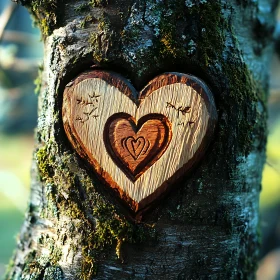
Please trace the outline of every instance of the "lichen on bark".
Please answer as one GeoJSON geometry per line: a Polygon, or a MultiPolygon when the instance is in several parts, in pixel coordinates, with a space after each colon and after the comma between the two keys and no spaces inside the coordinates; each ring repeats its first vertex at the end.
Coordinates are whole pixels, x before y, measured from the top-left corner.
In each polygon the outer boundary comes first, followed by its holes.
{"type": "Polygon", "coordinates": [[[268,63],[272,50],[271,43],[274,20],[271,15],[277,6],[266,1],[218,1],[202,0],[136,1],[132,0],[100,1],[62,1],[28,0],[23,2],[34,15],[44,36],[45,46],[45,55],[39,103],[39,113],[37,133],[37,147],[34,154],[30,203],[19,239],[18,247],[6,279],[201,279],[253,279],[257,264],[258,238],[258,201],[266,138],[266,110],[268,63]],[[219,120],[214,140],[205,156],[193,172],[184,177],[165,198],[144,215],[140,223],[133,220],[129,213],[98,179],[87,162],[80,159],[70,145],[64,132],[61,118],[62,94],[65,86],[72,78],[91,67],[112,70],[121,74],[131,81],[138,90],[156,75],[166,71],[189,73],[199,77],[207,83],[214,94],[219,116],[219,120]]]}

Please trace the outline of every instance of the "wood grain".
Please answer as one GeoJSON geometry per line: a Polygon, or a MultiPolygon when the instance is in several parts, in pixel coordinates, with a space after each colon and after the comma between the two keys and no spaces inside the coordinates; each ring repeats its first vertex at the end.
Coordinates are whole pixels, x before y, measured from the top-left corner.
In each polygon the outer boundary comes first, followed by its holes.
{"type": "Polygon", "coordinates": [[[171,189],[174,182],[189,170],[203,155],[213,135],[217,118],[217,113],[212,94],[205,84],[197,78],[189,75],[178,73],[165,73],[152,80],[138,95],[136,91],[125,79],[114,73],[97,70],[83,73],[67,85],[63,98],[63,122],[66,133],[75,150],[84,158],[91,163],[96,173],[111,187],[115,189],[120,197],[127,202],[132,210],[136,212],[148,207],[151,202],[161,196],[166,190],[171,189]]]}
{"type": "Polygon", "coordinates": [[[104,142],[108,152],[117,164],[124,172],[134,182],[151,166],[160,158],[168,146],[172,136],[171,125],[165,116],[158,114],[150,114],[143,117],[137,122],[131,115],[120,113],[109,118],[105,126],[104,133],[104,142]]]}

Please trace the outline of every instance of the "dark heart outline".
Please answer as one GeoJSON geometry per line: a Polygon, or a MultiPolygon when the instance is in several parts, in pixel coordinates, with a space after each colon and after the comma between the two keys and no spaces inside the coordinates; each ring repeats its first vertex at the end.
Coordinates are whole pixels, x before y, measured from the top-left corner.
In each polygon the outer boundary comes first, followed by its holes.
{"type": "MultiPolygon", "coordinates": [[[[137,160],[142,153],[142,152],[144,149],[146,145],[146,141],[144,137],[142,136],[137,137],[136,139],[132,136],[128,136],[130,137],[125,138],[124,142],[123,142],[125,146],[125,147],[130,154],[134,159],[135,160],[137,160]],[[135,148],[133,144],[133,143],[137,143],[139,139],[143,139],[144,143],[143,141],[143,146],[139,153],[138,154],[137,156],[135,148]],[[128,147],[127,141],[128,143],[129,139],[132,139],[132,144],[131,144],[133,148],[134,152],[134,156],[133,154],[128,147]]],[[[138,149],[141,144],[139,144],[136,149],[138,149]]]]}
{"type": "Polygon", "coordinates": [[[135,217],[141,217],[142,213],[152,207],[152,202],[158,200],[165,195],[172,189],[175,183],[179,181],[182,176],[190,173],[204,156],[207,149],[213,139],[218,120],[218,115],[213,95],[211,91],[203,81],[196,77],[185,73],[171,72],[164,73],[154,78],[139,92],[131,85],[129,81],[124,78],[120,75],[114,72],[94,69],[84,72],[79,75],[66,85],[63,95],[62,118],[65,132],[74,150],[83,158],[93,166],[93,169],[99,178],[123,201],[127,204],[135,217]],[[162,184],[152,193],[138,202],[134,201],[113,179],[110,174],[105,171],[87,149],[84,145],[79,135],[76,131],[73,124],[74,121],[71,114],[69,116],[69,108],[71,105],[71,97],[77,84],[86,79],[92,79],[94,78],[101,79],[115,87],[134,102],[138,108],[145,100],[145,98],[152,94],[156,90],[167,85],[178,83],[184,84],[193,88],[204,100],[209,116],[206,132],[199,147],[191,159],[187,162],[162,184]]]}
{"type": "Polygon", "coordinates": [[[170,121],[169,121],[167,117],[161,114],[148,114],[140,118],[138,122],[130,115],[126,113],[116,113],[109,117],[105,124],[103,135],[104,144],[107,151],[117,166],[119,166],[126,176],[133,182],[134,182],[152,166],[155,162],[159,160],[166,150],[167,149],[172,138],[172,125],[170,121]],[[154,154],[154,157],[148,155],[146,159],[138,165],[134,172],[133,172],[127,167],[119,156],[115,152],[111,145],[109,137],[109,131],[110,125],[113,121],[117,119],[124,119],[128,120],[131,124],[133,130],[137,133],[146,122],[153,119],[160,120],[164,126],[166,132],[164,136],[164,140],[160,148],[156,154],[152,153],[153,149],[151,150],[149,154],[154,154]]]}

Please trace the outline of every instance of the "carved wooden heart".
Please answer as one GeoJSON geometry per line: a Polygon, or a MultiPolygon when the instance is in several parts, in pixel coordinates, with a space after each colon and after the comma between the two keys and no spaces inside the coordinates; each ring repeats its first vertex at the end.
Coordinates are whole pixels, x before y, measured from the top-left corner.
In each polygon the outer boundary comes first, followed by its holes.
{"type": "Polygon", "coordinates": [[[116,114],[109,118],[105,126],[104,133],[104,141],[108,152],[115,161],[118,166],[124,171],[130,179],[134,182],[151,166],[160,158],[168,146],[172,136],[171,129],[171,124],[164,115],[156,114],[152,114],[142,117],[137,124],[135,119],[128,114],[120,113],[121,114],[116,114]]]}
{"type": "Polygon", "coordinates": [[[205,84],[197,78],[189,75],[177,73],[166,73],[155,78],[138,94],[128,81],[114,73],[96,70],[83,73],[67,85],[63,97],[63,122],[66,133],[71,143],[80,155],[92,164],[97,174],[111,187],[117,190],[120,197],[128,203],[135,212],[141,210],[166,191],[171,188],[173,183],[189,170],[203,155],[213,134],[217,118],[217,114],[212,94],[205,84]]]}

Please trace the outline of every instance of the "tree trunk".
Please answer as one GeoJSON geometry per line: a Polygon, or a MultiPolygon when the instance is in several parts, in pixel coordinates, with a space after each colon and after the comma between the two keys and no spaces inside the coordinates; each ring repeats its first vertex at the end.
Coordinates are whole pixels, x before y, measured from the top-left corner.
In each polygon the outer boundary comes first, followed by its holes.
{"type": "Polygon", "coordinates": [[[33,160],[31,194],[29,206],[13,260],[7,273],[6,279],[162,279],[253,279],[257,264],[259,243],[258,220],[258,204],[262,170],[265,158],[268,75],[268,63],[273,49],[271,44],[274,27],[274,17],[277,1],[263,1],[157,0],[93,0],[89,1],[21,0],[22,4],[28,7],[41,29],[45,44],[45,54],[41,90],[39,97],[39,115],[37,133],[37,145],[33,160]],[[62,116],[62,94],[67,83],[76,76],[90,67],[114,71],[129,79],[136,89],[140,91],[155,75],[172,71],[191,74],[203,80],[212,90],[218,111],[218,122],[213,142],[195,170],[174,186],[172,191],[137,222],[127,216],[125,211],[97,178],[91,166],[79,157],[70,144],[63,129],[62,116]]]}

